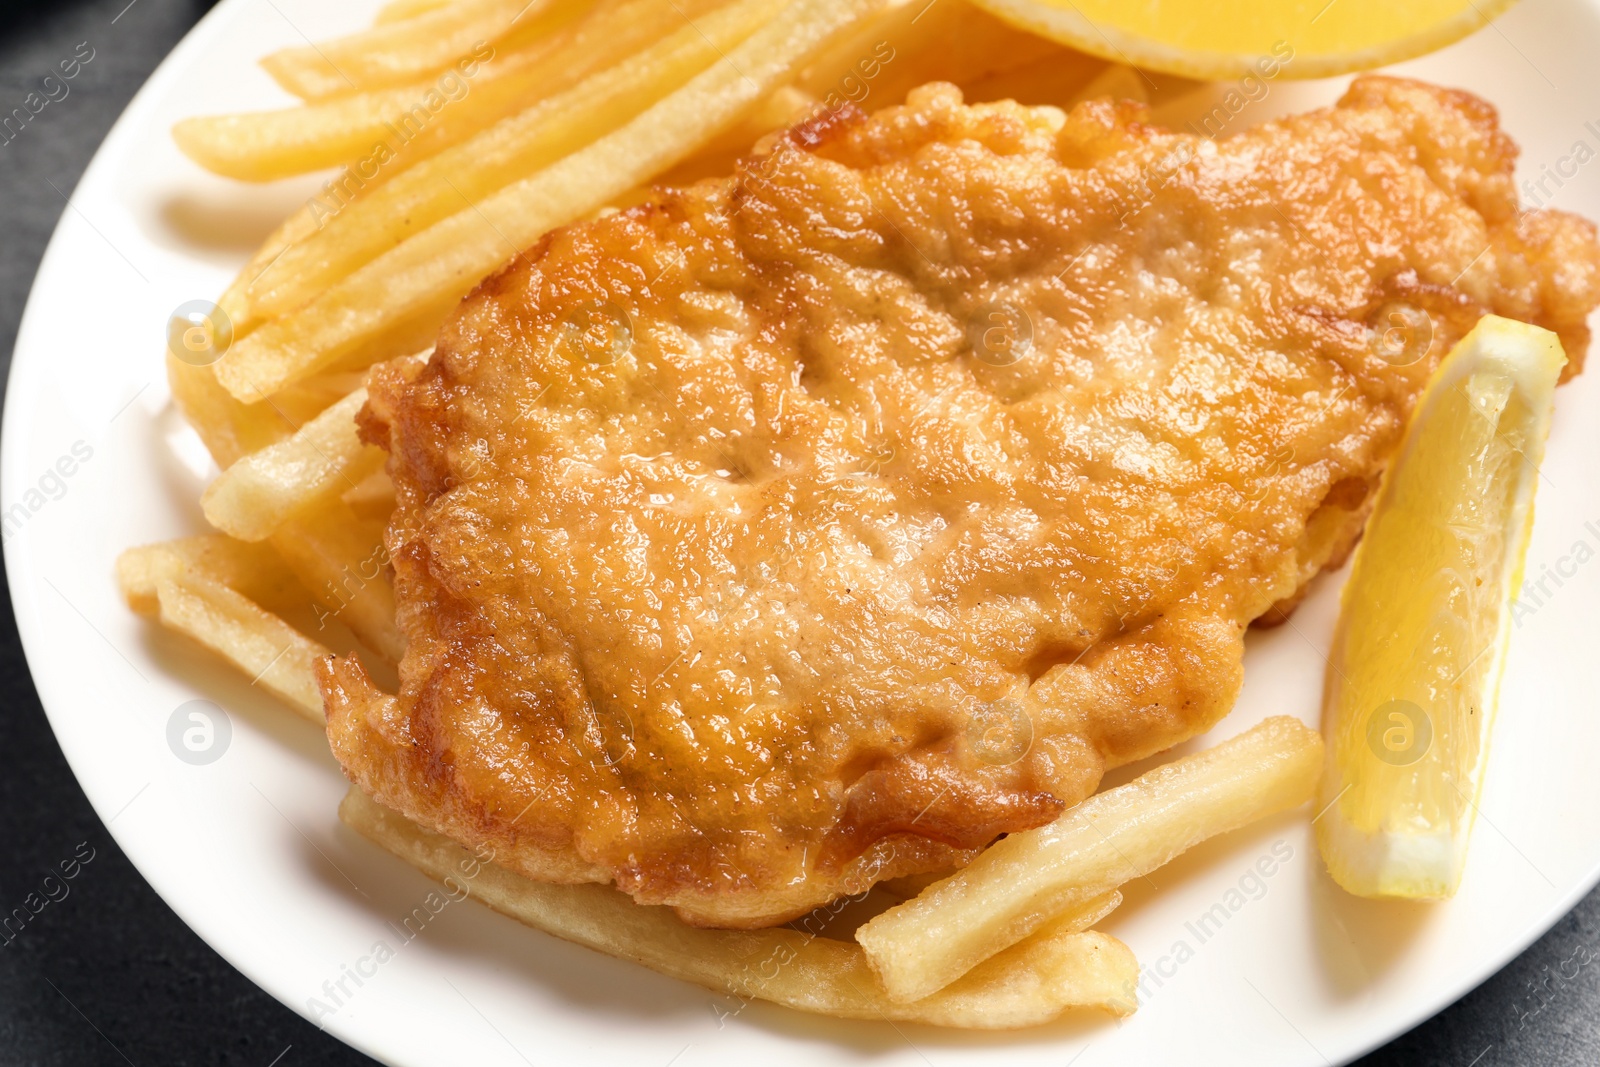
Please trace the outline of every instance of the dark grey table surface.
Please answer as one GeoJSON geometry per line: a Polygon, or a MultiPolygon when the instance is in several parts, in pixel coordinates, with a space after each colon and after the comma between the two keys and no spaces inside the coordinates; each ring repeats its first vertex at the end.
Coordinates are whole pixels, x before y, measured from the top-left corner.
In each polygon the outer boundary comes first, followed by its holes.
{"type": "MultiPolygon", "coordinates": [[[[85,843],[95,857],[71,883],[70,895],[45,909],[12,940],[0,942],[0,1065],[154,1065],[231,1064],[272,1067],[371,1063],[267,996],[202,943],[152,891],[112,840],[72,776],[48,727],[24,660],[6,595],[0,614],[0,846],[0,909],[24,899],[47,869],[85,843]]],[[[8,362],[23,306],[47,240],[66,206],[60,194],[72,190],[104,135],[147,76],[210,5],[200,0],[58,0],[48,5],[11,5],[0,11],[0,112],[9,113],[78,42],[88,42],[96,54],[69,89],[0,152],[0,350],[8,362]]],[[[1361,1062],[1364,1067],[1425,1064],[1447,1067],[1600,1063],[1600,968],[1583,964],[1600,954],[1600,898],[1592,894],[1516,961],[1449,1009],[1361,1062]]]]}

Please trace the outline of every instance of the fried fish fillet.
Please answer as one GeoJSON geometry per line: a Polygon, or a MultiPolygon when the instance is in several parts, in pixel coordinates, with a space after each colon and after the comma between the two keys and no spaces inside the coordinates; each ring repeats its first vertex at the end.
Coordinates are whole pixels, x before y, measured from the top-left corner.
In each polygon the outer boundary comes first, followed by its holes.
{"type": "Polygon", "coordinates": [[[1515,149],[1482,101],[1416,83],[1368,76],[1334,106],[1216,142],[1147,125],[1137,106],[1096,100],[1074,110],[965,104],[952,86],[930,84],[876,117],[838,111],[773,139],[730,179],[659,191],[648,204],[554,232],[462,303],[428,364],[391,363],[374,371],[363,433],[388,449],[399,501],[388,534],[406,650],[398,697],[376,690],[353,658],[323,665],[330,742],[350,777],[381,802],[536,879],[612,881],[643,903],[672,905],[691,922],[738,927],[777,923],[884,878],[959,865],[999,834],[1040,825],[1093,791],[1106,769],[1162,750],[1216,723],[1239,691],[1244,629],[1347,553],[1428,373],[1480,315],[1492,311],[1557,330],[1576,368],[1600,291],[1600,254],[1591,224],[1557,212],[1519,213],[1511,175],[1515,149]]]}

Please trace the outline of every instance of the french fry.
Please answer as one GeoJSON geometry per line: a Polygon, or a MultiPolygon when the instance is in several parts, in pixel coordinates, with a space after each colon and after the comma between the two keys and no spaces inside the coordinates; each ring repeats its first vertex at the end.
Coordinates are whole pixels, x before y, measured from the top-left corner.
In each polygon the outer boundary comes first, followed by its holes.
{"type": "Polygon", "coordinates": [[[895,5],[830,45],[797,76],[794,84],[780,88],[739,126],[656,180],[666,185],[681,185],[729,173],[763,135],[799,121],[818,107],[836,107],[848,102],[869,109],[900,103],[908,90],[929,80],[952,81],[965,91],[969,103],[1026,96],[1026,102],[1069,106],[1108,64],[1099,59],[1024,33],[965,3],[931,6],[913,3],[895,5]]]}
{"type": "Polygon", "coordinates": [[[243,181],[264,182],[336,166],[381,151],[397,139],[395,126],[417,112],[431,122],[430,99],[448,108],[457,103],[475,112],[485,111],[486,93],[473,99],[470,89],[453,104],[435,82],[356,94],[305,106],[266,111],[184,118],[171,129],[175,143],[191,159],[213,173],[243,181]]]}
{"type": "Polygon", "coordinates": [[[246,543],[220,534],[208,534],[131,548],[120,554],[116,566],[119,587],[130,607],[144,615],[158,614],[157,586],[161,580],[183,572],[200,573],[236,591],[270,610],[279,611],[306,604],[310,596],[271,545],[246,543]]]}
{"type": "Polygon", "coordinates": [[[390,0],[379,9],[374,21],[374,25],[384,25],[420,16],[448,6],[457,0],[390,0]]]}
{"type": "Polygon", "coordinates": [[[312,203],[308,202],[289,216],[279,225],[240,271],[217,301],[218,305],[231,321],[235,338],[243,336],[259,323],[250,317],[246,295],[249,287],[260,273],[276,259],[286,248],[316,231],[318,222],[312,203]]]}
{"type": "Polygon", "coordinates": [[[361,268],[296,313],[265,324],[235,344],[216,365],[218,380],[238,399],[249,402],[335,362],[372,334],[445,298],[459,298],[485,276],[551,228],[588,213],[684,159],[738,121],[830,40],[882,6],[886,0],[799,0],[731,51],[726,58],[603,139],[416,235],[361,268]]]}
{"type": "MultiPolygon", "coordinates": [[[[941,872],[931,872],[888,879],[878,883],[874,888],[897,900],[903,901],[912,899],[932,885],[950,876],[954,870],[941,872]]],[[[1120,893],[1113,894],[1120,905],[1120,893]]]]}
{"type": "Polygon", "coordinates": [[[187,635],[228,660],[266,690],[278,697],[307,719],[320,725],[324,720],[321,697],[314,678],[314,662],[331,654],[327,648],[303,636],[286,622],[220,582],[200,574],[175,573],[158,580],[155,590],[161,624],[187,635]]]}
{"type": "MultiPolygon", "coordinates": [[[[682,28],[684,24],[726,4],[729,0],[603,0],[583,18],[520,51],[491,62],[488,78],[474,80],[472,93],[499,96],[497,120],[515,114],[544,99],[574,87],[587,77],[617,64],[682,28]]],[[[480,131],[491,123],[466,123],[454,108],[441,122],[430,124],[399,148],[390,170],[395,174],[480,131]]]]}
{"type": "Polygon", "coordinates": [[[795,85],[832,107],[848,101],[868,110],[902,103],[909,90],[930,81],[946,81],[964,86],[1048,57],[1069,66],[1088,64],[1096,70],[1101,62],[1017,29],[966,2],[929,4],[924,1],[896,5],[860,25],[821,53],[796,79],[795,85]]]}
{"type": "Polygon", "coordinates": [[[721,0],[633,0],[599,7],[587,17],[523,49],[481,63],[470,56],[435,77],[402,86],[347,95],[304,106],[268,111],[185,118],[172,127],[175,141],[191,159],[215,173],[246,181],[267,181],[349,163],[352,168],[330,182],[316,210],[319,222],[362,194],[368,187],[484,130],[504,118],[570,88],[594,72],[620,62],[683,25],[698,10],[721,0]]]}
{"type": "Polygon", "coordinates": [[[1076,100],[1085,100],[1103,96],[1149,102],[1149,90],[1148,83],[1133,66],[1119,63],[1108,63],[1095,77],[1077,91],[1076,100]]]}
{"type": "Polygon", "coordinates": [[[289,437],[239,459],[208,486],[200,501],[207,520],[225,533],[245,541],[264,541],[288,520],[348,490],[383,464],[384,451],[359,441],[355,418],[367,398],[363,387],[323,411],[289,437]]]}
{"type": "Polygon", "coordinates": [[[299,410],[312,409],[315,415],[344,400],[357,390],[364,388],[368,374],[366,368],[346,370],[336,369],[305,379],[273,396],[273,402],[287,401],[299,410]]]}
{"type": "MultiPolygon", "coordinates": [[[[169,351],[166,360],[169,384],[175,402],[219,466],[225,468],[243,456],[283,439],[295,430],[296,419],[302,422],[325,404],[309,412],[292,397],[280,395],[270,403],[242,404],[218,384],[213,364],[197,365],[179,359],[169,351]]],[[[230,321],[234,337],[241,337],[256,324],[249,319],[244,293],[258,273],[290,245],[316,230],[315,219],[307,206],[293,213],[277,228],[218,300],[218,307],[230,321]]]]}
{"type": "Polygon", "coordinates": [[[386,471],[379,469],[363,479],[355,486],[341,494],[340,498],[359,517],[373,518],[386,522],[394,510],[396,499],[394,485],[386,471]]]}
{"type": "Polygon", "coordinates": [[[1314,793],[1322,762],[1321,737],[1294,718],[1276,717],[1219,746],[1154,769],[1131,783],[1090,797],[1046,827],[1005,836],[959,873],[865,923],[855,934],[892,999],[913,1002],[945,987],[1000,950],[1017,943],[1057,913],[1158,868],[1205,839],[1306,802],[1314,793]]]}
{"type": "Polygon", "coordinates": [[[225,468],[241,457],[280,440],[293,432],[292,424],[265,403],[246,404],[236,399],[217,382],[213,366],[193,366],[168,355],[166,360],[171,391],[177,405],[219,466],[225,468]]]}
{"type": "MultiPolygon", "coordinates": [[[[320,375],[305,379],[254,404],[240,403],[217,383],[213,366],[193,366],[168,355],[169,384],[175,401],[220,468],[226,469],[241,458],[285,439],[349,390],[330,390],[327,385],[342,376],[334,374],[320,375]]],[[[397,354],[386,347],[384,357],[397,354]]]]}
{"type": "Polygon", "coordinates": [[[415,82],[488,45],[493,45],[524,22],[548,21],[558,23],[582,10],[576,0],[461,0],[447,7],[319,44],[285,49],[263,58],[262,66],[285,89],[303,99],[314,100],[415,82]]]}
{"type": "Polygon", "coordinates": [[[962,84],[967,102],[974,103],[1001,100],[1014,100],[1025,105],[1047,104],[1068,109],[1083,100],[1103,95],[1140,100],[1146,99],[1144,78],[1132,68],[1119,64],[1111,64],[1092,56],[1063,49],[1064,55],[1053,55],[1030,64],[962,84]]]}
{"type": "Polygon", "coordinates": [[[420,827],[352,788],[339,808],[341,820],[438,881],[448,878],[487,905],[536,929],[734,998],[758,998],[801,1010],[848,1018],[879,1019],[978,1029],[1012,1029],[1046,1023],[1072,1007],[1093,1007],[1125,1015],[1136,1004],[1137,963],[1124,944],[1101,933],[1074,932],[1069,922],[1056,925],[994,957],[945,990],[914,1004],[899,1003],[883,995],[859,946],[783,928],[757,931],[724,931],[689,927],[666,908],[638,905],[617,890],[602,885],[558,885],[531,881],[475,856],[454,842],[420,827]]]}
{"type": "Polygon", "coordinates": [[[306,591],[272,546],[243,542],[221,535],[202,535],[128,549],[119,556],[116,569],[119,587],[130,607],[142,614],[155,615],[165,627],[187,635],[223,657],[312,722],[323,724],[322,704],[313,673],[313,663],[330,651],[305,637],[263,605],[286,611],[307,603],[306,591]]]}
{"type": "MultiPolygon", "coordinates": [[[[407,356],[418,356],[425,358],[432,353],[440,328],[459,303],[459,297],[449,300],[439,300],[425,306],[417,312],[388,324],[378,331],[366,337],[356,346],[329,365],[329,372],[359,371],[363,377],[372,364],[407,356]]],[[[319,373],[308,378],[299,378],[271,394],[273,398],[290,394],[304,382],[323,376],[319,373]]]]}
{"type": "MultiPolygon", "coordinates": [[[[739,162],[750,155],[755,144],[761,137],[793,125],[814,113],[821,103],[816,98],[792,86],[781,86],[735,126],[671,169],[651,179],[652,184],[669,187],[683,187],[708,178],[717,179],[732,173],[739,162]]],[[[649,187],[640,187],[612,201],[611,206],[622,208],[647,199],[651,194],[649,187]]]]}
{"type": "Polygon", "coordinates": [[[474,203],[611,132],[710,65],[779,9],[785,0],[744,0],[678,30],[653,46],[602,73],[408,169],[335,214],[318,233],[286,251],[256,282],[249,295],[253,313],[269,317],[293,311],[383,252],[462,209],[463,202],[474,203]]]}
{"type": "Polygon", "coordinates": [[[319,628],[329,617],[338,619],[370,649],[397,663],[403,654],[405,642],[396,622],[394,593],[387,571],[389,561],[383,538],[387,515],[358,516],[351,506],[336,498],[281,525],[271,538],[272,545],[318,603],[319,628]]]}
{"type": "MultiPolygon", "coordinates": [[[[190,364],[168,352],[166,359],[166,379],[180,410],[220,467],[227,467],[239,458],[293,434],[295,425],[286,416],[265,403],[242,404],[217,383],[215,366],[190,364]]],[[[245,296],[251,281],[287,247],[317,230],[317,223],[309,208],[301,208],[279,225],[218,299],[218,307],[229,320],[235,338],[241,338],[257,324],[250,321],[245,296]]]]}

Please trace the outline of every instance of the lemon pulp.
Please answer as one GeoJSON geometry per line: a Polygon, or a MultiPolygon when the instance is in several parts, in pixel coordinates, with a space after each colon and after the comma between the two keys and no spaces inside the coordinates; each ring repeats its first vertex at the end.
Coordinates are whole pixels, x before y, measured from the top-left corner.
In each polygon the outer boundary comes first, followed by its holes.
{"type": "Polygon", "coordinates": [[[1510,604],[1521,575],[1553,395],[1565,358],[1554,333],[1490,315],[1455,347],[1424,391],[1398,456],[1383,484],[1347,583],[1327,675],[1323,711],[1328,757],[1317,824],[1320,849],[1334,880],[1358,895],[1435,899],[1452,895],[1459,883],[1483,775],[1510,622],[1510,604]]]}
{"type": "Polygon", "coordinates": [[[1263,74],[1257,62],[1266,56],[1276,59],[1271,75],[1292,78],[1322,77],[1392,63],[1429,52],[1468,35],[1508,8],[1514,0],[1416,0],[1402,4],[1386,0],[1047,0],[973,0],[981,7],[1017,26],[1110,60],[1201,79],[1224,79],[1263,74]]]}

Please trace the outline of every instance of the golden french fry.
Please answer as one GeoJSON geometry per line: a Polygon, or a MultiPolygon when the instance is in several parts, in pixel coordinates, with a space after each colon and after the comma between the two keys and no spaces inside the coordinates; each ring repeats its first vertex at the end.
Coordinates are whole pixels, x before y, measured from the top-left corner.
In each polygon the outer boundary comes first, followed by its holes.
{"type": "Polygon", "coordinates": [[[235,338],[243,336],[259,322],[251,318],[247,304],[246,294],[251,283],[286,248],[316,231],[318,220],[312,210],[312,204],[307,203],[290,215],[272,233],[242,269],[217,301],[218,306],[229,318],[235,338]]]}
{"type": "Polygon", "coordinates": [[[236,399],[217,382],[213,366],[194,366],[168,355],[167,360],[169,383],[175,402],[219,466],[225,468],[242,456],[274,443],[293,432],[293,424],[265,403],[245,404],[236,399]]]}
{"type": "MultiPolygon", "coordinates": [[[[343,375],[332,374],[310,377],[255,404],[242,404],[219,385],[212,366],[194,366],[169,355],[167,359],[170,386],[174,399],[190,425],[194,428],[219,467],[225,469],[247,455],[284,440],[350,389],[332,387],[343,375]]],[[[400,354],[386,345],[383,356],[400,354]]]]}
{"type": "Polygon", "coordinates": [[[684,159],[739,120],[830,40],[879,8],[886,0],[798,0],[692,81],[601,140],[416,235],[372,261],[292,315],[267,323],[235,344],[216,365],[218,379],[236,398],[250,402],[341,359],[370,335],[445,298],[458,299],[487,274],[552,228],[585,214],[684,159]]]}
{"type": "Polygon", "coordinates": [[[1077,91],[1075,100],[1085,100],[1104,96],[1148,102],[1150,95],[1149,84],[1136,68],[1126,64],[1109,63],[1092,79],[1077,91]]]}
{"type": "Polygon", "coordinates": [[[263,541],[288,520],[352,488],[383,464],[384,452],[359,440],[355,418],[367,398],[363,387],[324,410],[289,437],[243,457],[226,469],[205,491],[200,501],[208,521],[224,532],[243,541],[263,541]]]}
{"type": "Polygon", "coordinates": [[[246,543],[223,535],[208,534],[131,548],[121,553],[116,564],[119,587],[130,607],[141,614],[154,615],[159,611],[157,588],[159,581],[176,573],[191,572],[210,577],[272,611],[288,610],[309,602],[306,590],[270,545],[246,543]]]}
{"type": "Polygon", "coordinates": [[[1025,33],[966,3],[929,5],[896,4],[829,45],[789,84],[776,92],[742,123],[657,180],[672,186],[728,174],[759,138],[777,128],[797,122],[817,108],[837,108],[849,103],[869,110],[900,103],[909,90],[931,80],[953,81],[975,102],[1016,97],[1031,103],[1071,104],[1077,91],[1108,65],[1104,61],[1025,33]]]}
{"type": "Polygon", "coordinates": [[[495,99],[493,120],[466,122],[464,109],[450,108],[441,115],[442,121],[428,124],[398,148],[395,160],[385,168],[395,174],[488,127],[492,123],[566,90],[598,72],[622,62],[729,0],[604,0],[583,17],[509,55],[492,61],[486,73],[473,81],[472,96],[495,99]]]}
{"type": "MultiPolygon", "coordinates": [[[[284,393],[269,403],[242,404],[220,386],[215,377],[214,364],[197,364],[179,358],[169,349],[166,359],[169,384],[175,402],[220,467],[226,468],[242,456],[283,439],[294,431],[297,421],[303,422],[327,405],[325,400],[308,409],[302,397],[284,393]]],[[[218,300],[218,308],[229,321],[234,338],[242,336],[256,324],[249,319],[244,294],[253,278],[289,245],[315,231],[315,220],[308,208],[300,208],[279,226],[218,300]]]]}
{"type": "Polygon", "coordinates": [[[536,929],[739,999],[759,998],[801,1010],[841,1017],[903,1021],[962,1028],[1007,1029],[1041,1024],[1074,1007],[1092,1007],[1125,1014],[1136,1004],[1137,963],[1124,944],[1106,935],[1052,927],[996,956],[950,987],[916,1004],[897,1003],[884,995],[858,946],[785,928],[755,931],[724,931],[689,927],[666,908],[641,906],[609,886],[547,884],[522,878],[385,808],[353,787],[340,807],[341,820],[438,881],[447,880],[489,906],[536,929]]]}
{"type": "Polygon", "coordinates": [[[684,0],[673,6],[661,0],[632,0],[628,3],[601,6],[583,19],[523,49],[482,62],[470,56],[435,76],[407,85],[352,94],[298,107],[270,111],[184,118],[173,127],[173,138],[189,158],[217,174],[248,181],[267,181],[349,163],[309,205],[319,225],[376,184],[538,102],[566,90],[594,72],[621,61],[686,23],[692,12],[715,0],[684,0]]]}
{"type": "Polygon", "coordinates": [[[248,294],[253,313],[269,317],[293,311],[380,254],[462,209],[463,202],[476,202],[611,132],[706,68],[780,9],[786,0],[742,0],[677,31],[639,54],[398,174],[328,219],[321,231],[289,249],[263,273],[248,294]]]}
{"type": "Polygon", "coordinates": [[[864,22],[823,51],[798,77],[794,84],[832,108],[851,103],[868,110],[901,103],[911,89],[930,81],[948,81],[962,87],[1051,56],[1073,64],[1081,54],[1013,27],[966,2],[928,4],[924,1],[896,5],[864,22]]]}
{"type": "Polygon", "coordinates": [[[341,494],[340,498],[357,516],[375,518],[386,522],[395,507],[395,486],[385,470],[381,469],[373,472],[355,486],[341,494]]]}
{"type": "Polygon", "coordinates": [[[390,0],[379,9],[374,21],[374,25],[383,25],[408,19],[432,12],[451,5],[456,0],[390,0]]]}
{"type": "MultiPolygon", "coordinates": [[[[889,896],[902,901],[914,898],[930,886],[950,876],[954,870],[940,872],[930,872],[922,874],[902,876],[880,882],[874,887],[889,896]]],[[[1117,898],[1120,904],[1120,894],[1114,894],[1117,898]]]]}
{"type": "MultiPolygon", "coordinates": [[[[820,103],[812,96],[792,86],[780,86],[737,124],[670,169],[649,179],[652,186],[683,187],[708,178],[720,179],[733,172],[739,162],[750,155],[756,142],[763,136],[798,123],[815,112],[820,103]]],[[[646,200],[653,194],[650,187],[642,186],[612,200],[608,206],[623,209],[646,200]]]]}
{"type": "Polygon", "coordinates": [[[404,652],[405,642],[396,622],[394,593],[387,571],[389,560],[383,539],[387,515],[360,516],[343,500],[333,499],[281,525],[273,534],[270,542],[318,604],[319,628],[330,619],[338,619],[369,648],[397,664],[404,652]]]}
{"type": "MultiPolygon", "coordinates": [[[[182,118],[171,130],[176,145],[192,160],[216,174],[241,180],[264,182],[327,168],[367,157],[391,157],[402,127],[419,129],[433,120],[435,112],[459,103],[466,109],[481,111],[483,107],[466,105],[473,98],[468,83],[458,78],[443,86],[429,82],[341,97],[307,106],[268,111],[182,118]]],[[[481,105],[486,99],[481,93],[473,105],[481,105]]]]}
{"type": "Polygon", "coordinates": [[[345,370],[335,369],[298,382],[273,396],[274,403],[286,400],[294,405],[297,410],[311,409],[315,415],[344,400],[354,392],[365,387],[368,372],[366,368],[345,370]]]}
{"type": "Polygon", "coordinates": [[[453,4],[412,18],[384,24],[336,40],[281,50],[262,59],[262,66],[285,89],[305,100],[319,99],[415,82],[469,55],[486,60],[490,48],[514,30],[544,19],[564,20],[581,10],[576,0],[461,0],[453,4]]]}
{"type": "Polygon", "coordinates": [[[1313,795],[1322,766],[1321,736],[1294,718],[1276,717],[1221,745],[1152,770],[1131,783],[1090,797],[1047,826],[1003,837],[959,873],[864,924],[856,934],[889,994],[898,1001],[914,1001],[946,986],[1000,950],[1026,937],[1050,916],[1158,868],[1205,839],[1306,802],[1313,795]]]}
{"type": "Polygon", "coordinates": [[[1003,100],[1013,100],[1026,105],[1051,105],[1068,109],[1083,100],[1102,95],[1143,100],[1144,78],[1131,67],[1106,62],[1083,53],[1071,52],[1063,48],[1061,55],[1053,55],[1030,64],[963,84],[964,95],[969,103],[1003,100]]]}
{"type": "Polygon", "coordinates": [[[157,580],[156,593],[160,622],[171,629],[186,634],[234,664],[256,683],[280,698],[310,721],[321,724],[324,720],[320,694],[315,682],[314,663],[332,652],[305,636],[240,593],[203,574],[176,571],[157,580]]]}
{"type": "Polygon", "coordinates": [[[321,702],[312,670],[313,662],[329,650],[306,638],[263,605],[290,611],[308,601],[306,591],[272,546],[246,543],[221,535],[202,535],[128,549],[116,561],[119,586],[130,607],[141,613],[155,615],[164,626],[191,637],[227,659],[304,716],[322,725],[321,702]]]}

